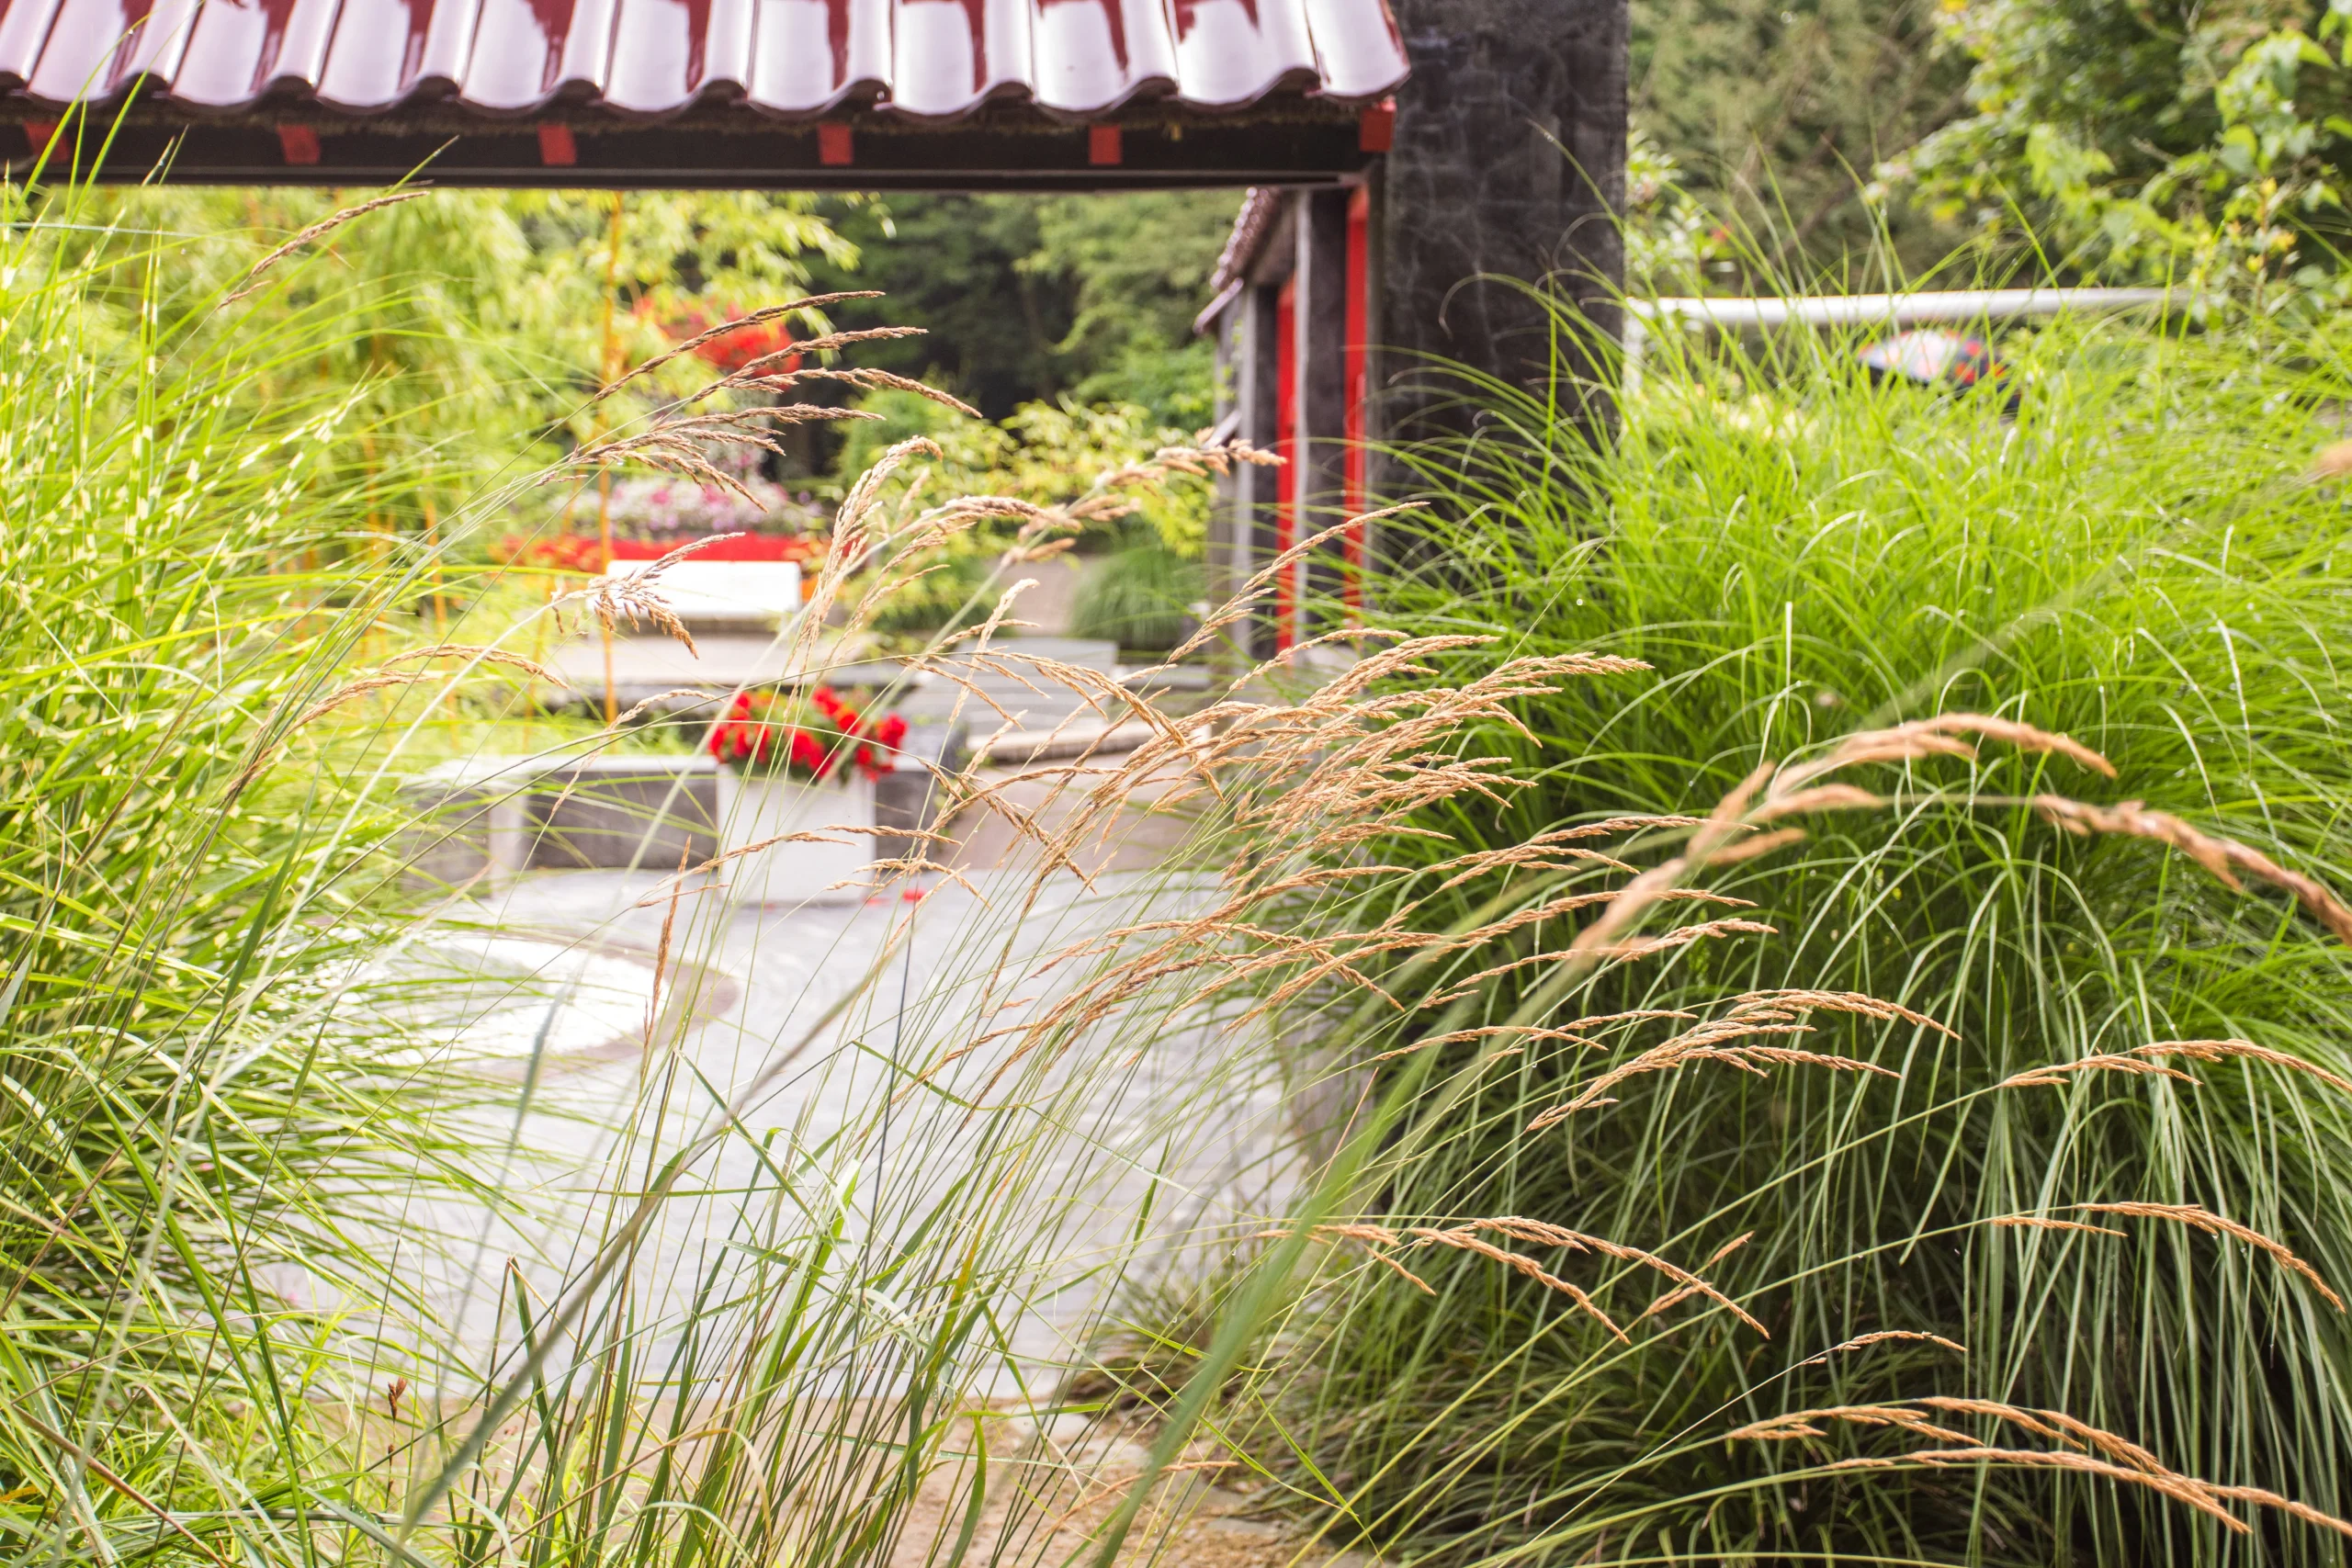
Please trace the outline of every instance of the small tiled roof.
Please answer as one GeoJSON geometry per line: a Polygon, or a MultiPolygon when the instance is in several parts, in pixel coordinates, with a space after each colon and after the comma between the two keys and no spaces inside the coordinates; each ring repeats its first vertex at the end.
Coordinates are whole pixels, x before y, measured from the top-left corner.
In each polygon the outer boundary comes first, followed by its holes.
{"type": "Polygon", "coordinates": [[[1102,117],[1147,99],[1200,111],[1230,110],[1288,96],[1366,103],[1392,90],[1407,73],[1405,51],[1383,0],[0,0],[0,101],[28,112],[120,102],[142,79],[141,104],[191,116],[327,111],[357,117],[427,108],[488,120],[564,115],[654,120],[696,108],[771,120],[870,112],[916,122],[953,119],[1004,100],[1072,121],[1102,117]]]}
{"type": "Polygon", "coordinates": [[[1254,263],[1279,207],[1280,199],[1278,192],[1261,187],[1248,188],[1231,231],[1216,262],[1209,285],[1212,298],[1193,322],[1195,335],[1206,333],[1227,304],[1240,292],[1246,275],[1254,263]]]}

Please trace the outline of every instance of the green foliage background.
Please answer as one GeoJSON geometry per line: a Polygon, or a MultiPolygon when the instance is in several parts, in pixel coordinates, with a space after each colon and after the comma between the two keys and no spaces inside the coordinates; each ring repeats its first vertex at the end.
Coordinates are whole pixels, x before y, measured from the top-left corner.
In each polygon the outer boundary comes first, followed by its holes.
{"type": "Polygon", "coordinates": [[[1717,243],[1671,247],[1679,288],[1747,293],[1782,288],[1871,288],[1936,275],[1957,286],[2032,273],[2091,282],[2176,281],[2217,308],[2340,304],[2347,168],[2352,166],[2352,11],[2332,0],[1636,0],[1633,15],[1637,231],[1678,216],[1644,209],[1645,161],[1663,157],[1717,243]]]}
{"type": "MultiPolygon", "coordinates": [[[[198,309],[220,297],[287,236],[375,193],[181,187],[10,196],[31,215],[66,202],[94,226],[93,251],[104,276],[92,288],[111,309],[197,314],[191,331],[299,329],[323,311],[348,312],[360,325],[304,355],[285,354],[260,369],[250,388],[257,402],[347,395],[366,433],[326,455],[340,482],[374,476],[373,527],[413,532],[492,479],[552,458],[577,440],[642,416],[653,397],[693,382],[700,367],[690,360],[594,410],[586,399],[605,377],[606,299],[611,297],[614,363],[633,364],[667,347],[683,319],[710,318],[807,293],[812,263],[847,268],[858,254],[816,211],[815,197],[791,195],[639,193],[624,196],[616,251],[612,196],[604,193],[427,191],[328,236],[321,265],[298,269],[256,293],[236,318],[209,319],[198,309]],[[145,265],[156,234],[172,237],[167,261],[145,265]]],[[[814,314],[795,330],[822,329],[814,314]]]]}
{"type": "Polygon", "coordinates": [[[1906,270],[1929,266],[1960,235],[1952,226],[1917,212],[1875,209],[1863,197],[1875,165],[1904,152],[1961,108],[1967,63],[1939,43],[1936,0],[1633,0],[1632,104],[1634,125],[1651,149],[1671,160],[1717,225],[1744,243],[1722,254],[1703,281],[1713,292],[1745,292],[1771,274],[1860,273],[1851,286],[1869,288],[1869,272],[1887,266],[1882,238],[1906,270]]]}
{"type": "Polygon", "coordinates": [[[1206,285],[1238,207],[1238,191],[1143,192],[1109,198],[1080,196],[892,195],[853,204],[831,197],[816,210],[857,249],[856,270],[829,257],[811,265],[819,288],[876,288],[888,298],[838,307],[834,315],[845,324],[913,323],[926,327],[929,336],[870,353],[871,363],[954,389],[994,420],[1025,403],[1069,398],[1080,403],[1138,404],[1163,423],[1192,428],[1208,422],[1212,402],[1210,345],[1192,336],[1191,321],[1206,300],[1206,285]]]}
{"type": "Polygon", "coordinates": [[[2303,297],[2329,305],[2346,298],[2341,266],[2347,152],[2352,152],[2352,82],[2346,71],[2352,12],[2323,0],[2237,0],[2212,6],[2162,0],[1971,0],[1950,13],[1947,38],[1973,60],[1968,116],[1940,130],[1885,174],[1952,220],[1965,219],[1996,254],[2038,253],[2044,265],[2116,280],[2170,279],[2220,301],[2245,297],[2264,307],[2303,297]]]}

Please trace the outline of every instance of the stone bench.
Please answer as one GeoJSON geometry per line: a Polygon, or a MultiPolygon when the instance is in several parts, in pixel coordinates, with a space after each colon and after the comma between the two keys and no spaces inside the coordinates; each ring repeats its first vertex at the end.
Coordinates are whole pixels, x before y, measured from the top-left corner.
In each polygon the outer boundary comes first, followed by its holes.
{"type": "MultiPolygon", "coordinates": [[[[479,881],[495,886],[525,871],[599,868],[668,871],[717,855],[723,839],[718,762],[697,753],[555,758],[486,757],[447,763],[412,780],[402,792],[415,820],[407,836],[403,884],[415,891],[440,891],[479,881]]],[[[928,829],[937,815],[933,766],[960,767],[960,733],[933,725],[911,728],[896,769],[882,775],[876,787],[876,825],[885,829],[928,829]]],[[[876,840],[876,858],[899,858],[918,852],[918,840],[894,834],[876,840]]]]}
{"type": "Polygon", "coordinates": [[[682,855],[694,863],[719,852],[717,762],[704,754],[544,758],[485,757],[447,763],[413,780],[402,792],[418,819],[409,834],[404,883],[416,890],[446,889],[480,880],[494,885],[526,870],[605,868],[675,869],[682,855]]]}

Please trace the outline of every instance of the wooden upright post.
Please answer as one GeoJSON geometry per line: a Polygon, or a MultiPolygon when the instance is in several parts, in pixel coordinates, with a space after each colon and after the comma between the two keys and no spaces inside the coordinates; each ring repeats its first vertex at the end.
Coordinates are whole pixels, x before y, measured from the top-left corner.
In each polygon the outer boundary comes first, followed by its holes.
{"type": "MultiPolygon", "coordinates": [[[[1277,358],[1275,288],[1248,283],[1218,321],[1220,417],[1231,417],[1233,434],[1261,449],[1272,450],[1278,440],[1276,398],[1277,358]]],[[[1219,486],[1220,501],[1209,542],[1209,585],[1212,608],[1221,608],[1272,555],[1278,477],[1273,469],[1242,463],[1219,486]]],[[[1272,628],[1261,615],[1230,626],[1217,643],[1227,674],[1237,675],[1272,650],[1272,628]]]]}

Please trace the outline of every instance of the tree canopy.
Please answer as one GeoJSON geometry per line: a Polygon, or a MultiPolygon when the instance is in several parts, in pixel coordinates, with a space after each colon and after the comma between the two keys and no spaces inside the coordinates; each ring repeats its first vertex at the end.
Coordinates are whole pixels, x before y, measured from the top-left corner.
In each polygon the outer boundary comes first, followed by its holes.
{"type": "Polygon", "coordinates": [[[1116,196],[896,195],[852,201],[831,197],[815,209],[855,249],[855,268],[830,257],[810,258],[810,276],[820,288],[871,288],[886,291],[882,300],[851,302],[834,312],[844,323],[914,322],[929,335],[869,352],[866,362],[951,388],[994,420],[1023,404],[1069,396],[1086,404],[1139,403],[1163,421],[1190,426],[1207,422],[1212,400],[1211,346],[1192,335],[1191,325],[1240,201],[1237,191],[1169,191],[1116,196]]]}
{"type": "Polygon", "coordinates": [[[1966,0],[1946,21],[1947,39],[1973,60],[1967,116],[1939,130],[1888,171],[1892,180],[1998,246],[2086,276],[2177,280],[2207,296],[2245,293],[2274,298],[2313,293],[2340,303],[2347,138],[2352,138],[2345,51],[2352,46],[2352,6],[2320,0],[1966,0]]]}

